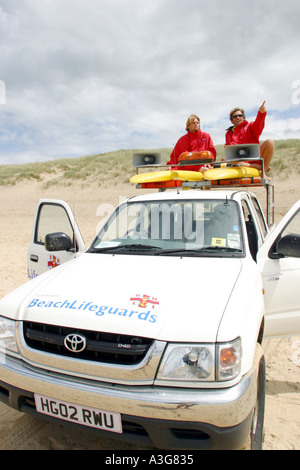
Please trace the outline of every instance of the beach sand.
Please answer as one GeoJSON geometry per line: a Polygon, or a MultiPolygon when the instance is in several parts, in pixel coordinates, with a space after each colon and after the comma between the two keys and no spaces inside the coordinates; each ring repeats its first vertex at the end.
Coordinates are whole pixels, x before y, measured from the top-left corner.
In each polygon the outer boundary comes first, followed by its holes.
{"type": "MultiPolygon", "coordinates": [[[[0,218],[1,222],[0,239],[0,298],[27,281],[26,263],[28,246],[31,236],[37,203],[40,198],[54,198],[66,200],[71,206],[87,247],[96,233],[97,226],[108,209],[116,206],[120,200],[139,192],[131,184],[124,184],[105,188],[78,181],[70,186],[55,186],[43,190],[43,182],[30,181],[22,182],[10,187],[0,186],[0,218]]],[[[264,341],[267,369],[266,405],[264,436],[264,450],[300,450],[300,337],[290,337],[264,341]]],[[[18,412],[0,402],[0,449],[13,450],[63,449],[68,450],[94,449],[111,450],[139,450],[143,447],[122,443],[112,439],[107,439],[81,429],[75,430],[62,423],[53,423],[18,412]]],[[[275,180],[276,223],[287,211],[299,198],[299,177],[295,176],[283,181],[275,180]]],[[[263,189],[257,188],[254,192],[258,193],[263,208],[265,199],[263,189]]]]}

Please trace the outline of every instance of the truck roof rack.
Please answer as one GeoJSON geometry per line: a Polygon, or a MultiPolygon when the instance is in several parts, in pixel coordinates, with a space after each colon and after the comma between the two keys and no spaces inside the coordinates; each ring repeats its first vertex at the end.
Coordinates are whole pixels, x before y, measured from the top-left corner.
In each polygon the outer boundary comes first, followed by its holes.
{"type": "MultiPolygon", "coordinates": [[[[160,181],[143,182],[136,184],[136,188],[141,189],[157,189],[164,192],[166,189],[183,188],[187,188],[204,190],[211,189],[224,189],[263,187],[266,191],[266,220],[269,227],[275,224],[275,192],[274,183],[265,175],[264,162],[262,158],[247,158],[247,162],[261,162],[262,171],[260,177],[241,177],[224,179],[193,181],[181,179],[175,179],[160,181]]],[[[148,153],[133,154],[133,164],[135,167],[138,175],[140,168],[146,169],[147,168],[163,170],[175,168],[185,170],[184,164],[168,165],[161,163],[161,156],[158,152],[154,154],[148,153]]],[[[220,168],[225,165],[236,166],[242,166],[240,158],[236,160],[231,160],[230,163],[222,161],[211,162],[207,162],[215,168],[220,168]]],[[[188,166],[194,166],[190,162],[188,166]]],[[[198,162],[195,166],[200,166],[198,162]]]]}

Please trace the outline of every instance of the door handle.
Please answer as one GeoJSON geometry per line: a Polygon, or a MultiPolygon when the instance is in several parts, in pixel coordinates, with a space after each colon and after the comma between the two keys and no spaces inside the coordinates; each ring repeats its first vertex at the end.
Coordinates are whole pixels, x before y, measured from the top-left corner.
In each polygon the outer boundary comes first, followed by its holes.
{"type": "Polygon", "coordinates": [[[38,261],[38,256],[36,255],[31,254],[30,257],[30,261],[35,262],[37,263],[38,261]]]}

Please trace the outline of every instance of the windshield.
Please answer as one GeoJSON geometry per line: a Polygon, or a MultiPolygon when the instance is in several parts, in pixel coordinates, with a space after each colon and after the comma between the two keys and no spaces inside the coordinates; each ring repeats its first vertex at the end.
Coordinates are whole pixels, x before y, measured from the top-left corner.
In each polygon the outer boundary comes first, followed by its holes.
{"type": "Polygon", "coordinates": [[[128,202],[120,205],[101,230],[88,251],[93,252],[105,252],[132,253],[158,255],[176,254],[189,256],[206,255],[212,256],[229,255],[239,255],[243,254],[242,238],[238,208],[237,204],[233,201],[213,200],[180,200],[175,202],[171,201],[158,201],[128,202]]]}

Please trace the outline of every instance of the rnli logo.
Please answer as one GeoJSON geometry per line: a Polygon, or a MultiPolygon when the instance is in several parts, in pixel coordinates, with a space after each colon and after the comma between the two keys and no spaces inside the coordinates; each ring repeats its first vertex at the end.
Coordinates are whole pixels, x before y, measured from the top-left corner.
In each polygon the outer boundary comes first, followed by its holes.
{"type": "Polygon", "coordinates": [[[51,269],[56,267],[60,265],[60,259],[54,255],[50,255],[48,262],[48,267],[51,269]]]}
{"type": "Polygon", "coordinates": [[[149,297],[151,296],[147,295],[144,294],[143,296],[137,295],[134,297],[130,298],[130,301],[134,304],[132,305],[136,305],[141,308],[147,308],[151,307],[154,309],[159,303],[158,299],[154,297],[149,297]]]}

